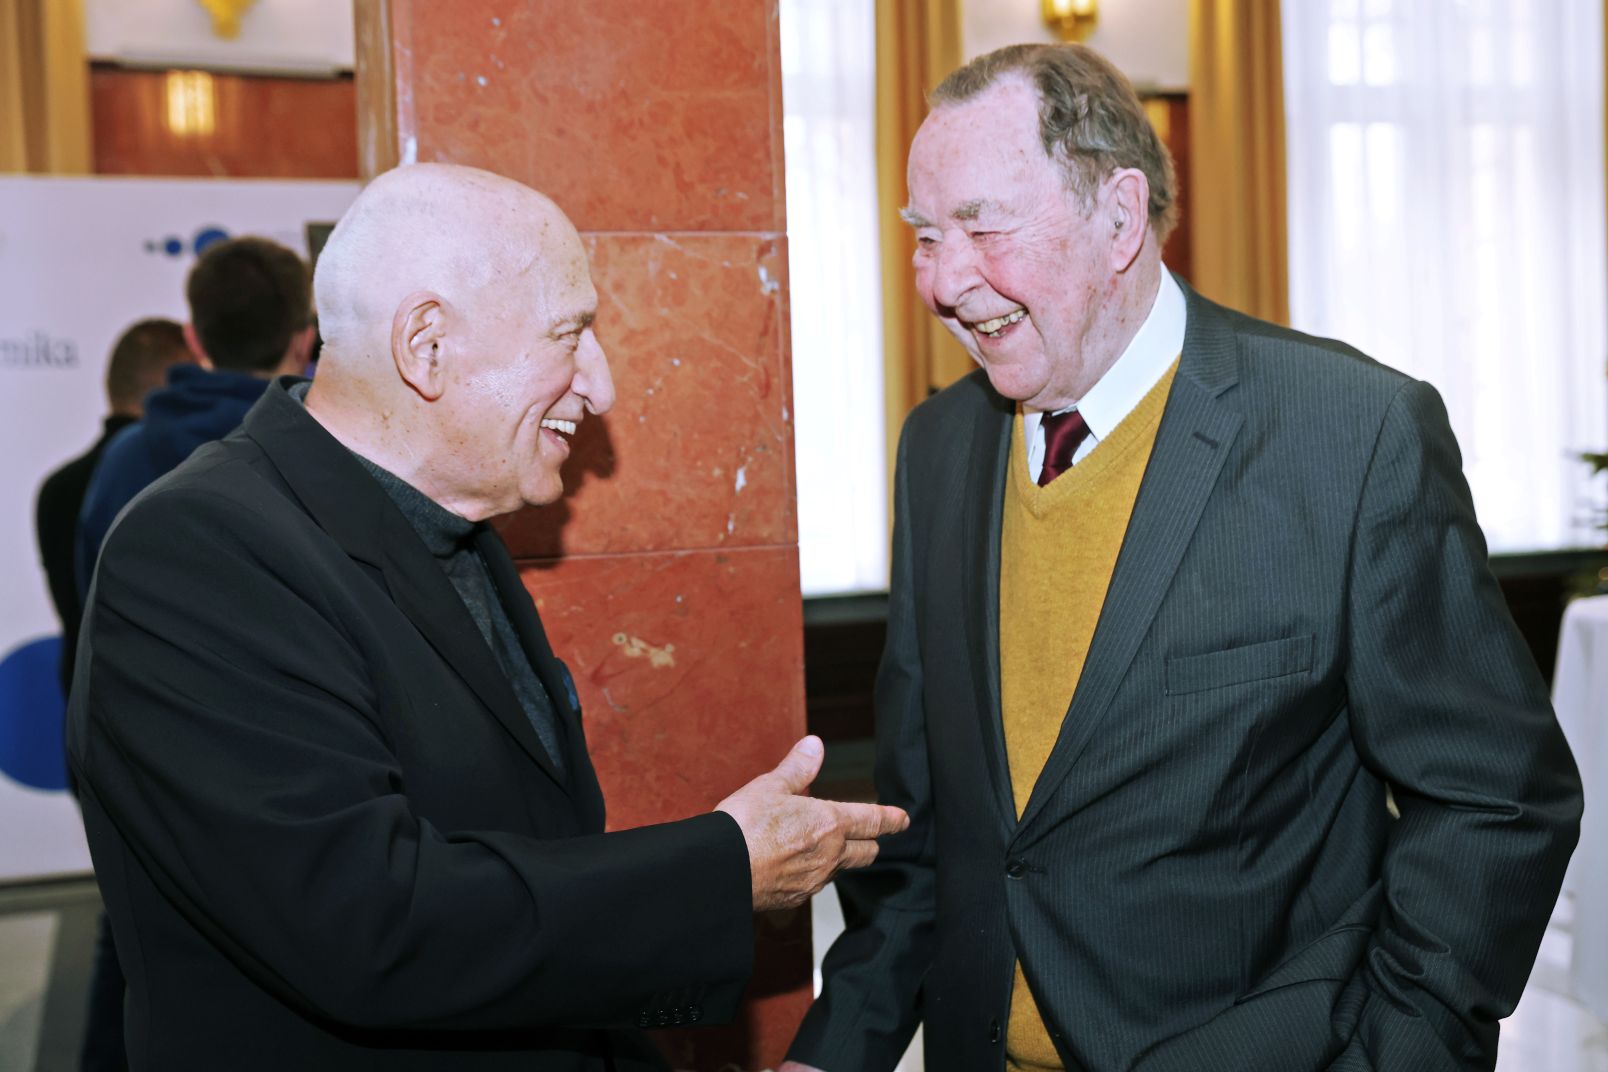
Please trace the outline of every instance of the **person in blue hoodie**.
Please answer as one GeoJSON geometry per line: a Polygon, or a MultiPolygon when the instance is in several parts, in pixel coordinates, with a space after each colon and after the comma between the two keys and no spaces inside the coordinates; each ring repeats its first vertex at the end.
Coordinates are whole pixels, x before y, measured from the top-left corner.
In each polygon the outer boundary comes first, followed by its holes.
{"type": "Polygon", "coordinates": [[[72,668],[81,620],[75,561],[77,525],[84,500],[104,449],[121,430],[141,419],[145,397],[161,387],[170,366],[195,360],[179,323],[163,318],[147,318],[132,324],[117,340],[108,358],[105,387],[108,410],[100,436],[87,451],[56,469],[41,482],[36,501],[36,531],[40,560],[47,580],[51,601],[62,624],[62,653],[58,670],[64,696],[70,692],[72,668]]]}
{"type": "Polygon", "coordinates": [[[232,432],[275,376],[305,372],[314,343],[309,274],[303,259],[289,249],[261,237],[239,237],[209,246],[191,270],[185,288],[191,316],[183,331],[198,364],[170,368],[165,386],[146,397],[143,419],[122,430],[106,446],[83,504],[76,536],[75,565],[80,602],[86,598],[99,549],[117,514],[144,488],[179,465],[195,448],[232,432]]]}
{"type": "MultiPolygon", "coordinates": [[[[106,443],[84,499],[75,536],[74,557],[80,615],[87,598],[98,552],[117,515],[147,486],[176,467],[197,448],[232,432],[276,375],[304,373],[314,344],[309,271],[293,251],[261,237],[241,237],[210,245],[191,270],[185,286],[191,318],[182,330],[197,364],[171,366],[164,385],[145,397],[143,418],[123,428],[106,443]]],[[[83,1072],[120,1072],[127,1067],[123,1035],[124,981],[107,918],[102,914],[93,967],[80,1067],[83,1072]]]]}

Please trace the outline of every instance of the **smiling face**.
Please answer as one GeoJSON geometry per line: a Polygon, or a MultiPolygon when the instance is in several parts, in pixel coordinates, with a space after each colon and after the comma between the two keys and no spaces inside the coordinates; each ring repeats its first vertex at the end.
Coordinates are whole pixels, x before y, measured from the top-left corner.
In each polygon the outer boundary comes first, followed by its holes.
{"type": "Polygon", "coordinates": [[[317,377],[306,398],[308,412],[345,446],[395,474],[447,509],[475,521],[558,500],[565,490],[559,473],[581,420],[610,410],[615,394],[606,358],[592,327],[598,303],[581,237],[556,203],[526,186],[488,171],[448,164],[414,164],[394,169],[371,180],[338,225],[321,255],[314,285],[326,342],[317,377]]]}
{"type": "Polygon", "coordinates": [[[1108,183],[1102,183],[1087,207],[1067,185],[1061,167],[1046,154],[1039,137],[1037,93],[1021,78],[1008,77],[964,102],[939,105],[924,122],[912,146],[908,168],[910,204],[903,215],[916,228],[917,248],[914,258],[917,290],[926,305],[966,347],[1002,395],[1040,409],[1055,409],[1075,402],[1115,359],[1105,312],[1116,298],[1119,274],[1114,265],[1108,183]]]}
{"type": "Polygon", "coordinates": [[[511,279],[497,281],[469,304],[458,338],[447,337],[455,351],[446,363],[448,381],[441,397],[448,447],[457,476],[454,499],[477,505],[464,515],[494,516],[526,506],[552,503],[564,494],[559,470],[569,455],[571,438],[586,415],[606,413],[615,398],[606,356],[592,328],[598,298],[589,276],[585,250],[568,221],[552,221],[540,239],[538,255],[511,279]]]}

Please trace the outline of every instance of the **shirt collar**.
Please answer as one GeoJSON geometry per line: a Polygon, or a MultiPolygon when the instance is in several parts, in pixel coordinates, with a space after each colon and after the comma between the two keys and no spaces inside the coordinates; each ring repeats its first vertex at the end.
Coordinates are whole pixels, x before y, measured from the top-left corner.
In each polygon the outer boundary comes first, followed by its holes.
{"type": "Polygon", "coordinates": [[[470,546],[478,524],[451,512],[401,478],[354,451],[353,456],[378,482],[409,522],[434,557],[449,558],[470,546]]]}
{"type": "MultiPolygon", "coordinates": [[[[1079,409],[1095,441],[1106,439],[1138,405],[1180,354],[1185,334],[1186,298],[1171,272],[1163,269],[1156,297],[1144,323],[1114,364],[1073,408],[1079,409]]],[[[1025,430],[1030,436],[1037,431],[1041,413],[1023,407],[1025,430]]]]}
{"type": "MultiPolygon", "coordinates": [[[[381,486],[406,518],[434,557],[448,558],[469,546],[479,525],[448,510],[401,478],[353,450],[352,455],[381,486]]],[[[310,383],[303,382],[293,385],[289,390],[291,397],[304,405],[310,383]]]]}

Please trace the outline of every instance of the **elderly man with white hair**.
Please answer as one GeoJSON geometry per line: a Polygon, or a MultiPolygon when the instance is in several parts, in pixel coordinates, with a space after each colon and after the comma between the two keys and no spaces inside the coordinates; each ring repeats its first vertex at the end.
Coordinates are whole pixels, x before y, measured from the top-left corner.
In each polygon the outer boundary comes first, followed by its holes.
{"type": "Polygon", "coordinates": [[[598,306],[581,240],[557,206],[525,186],[473,168],[418,164],[382,175],[367,187],[333,233],[314,279],[325,344],[317,382],[279,379],[232,437],[204,449],[130,505],[108,537],[94,584],[68,724],[93,858],[128,979],[128,1053],[133,1069],[648,1069],[664,1065],[636,1028],[730,1019],[751,966],[753,910],[800,904],[841,868],[868,864],[880,835],[904,828],[900,810],[811,800],[803,794],[821,762],[820,741],[805,737],[784,760],[701,817],[605,834],[603,800],[587,753],[573,681],[549,647],[535,609],[488,518],[561,497],[560,469],[578,423],[612,406],[613,381],[592,324],[598,306]]]}

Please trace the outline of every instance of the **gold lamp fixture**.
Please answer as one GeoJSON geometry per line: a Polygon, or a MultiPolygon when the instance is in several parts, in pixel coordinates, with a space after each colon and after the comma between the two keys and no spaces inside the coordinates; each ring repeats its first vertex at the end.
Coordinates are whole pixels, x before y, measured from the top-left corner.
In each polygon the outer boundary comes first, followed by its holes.
{"type": "Polygon", "coordinates": [[[211,15],[216,36],[231,40],[239,37],[241,20],[256,0],[198,0],[200,4],[211,15]]]}
{"type": "Polygon", "coordinates": [[[1042,0],[1042,14],[1045,24],[1063,40],[1071,42],[1082,42],[1092,34],[1098,22],[1098,0],[1042,0]]]}

